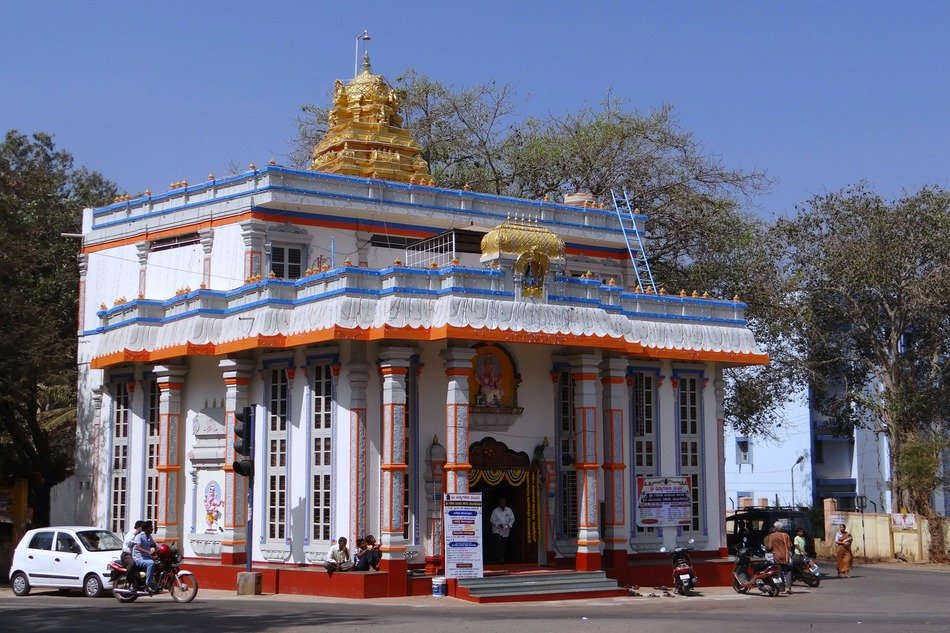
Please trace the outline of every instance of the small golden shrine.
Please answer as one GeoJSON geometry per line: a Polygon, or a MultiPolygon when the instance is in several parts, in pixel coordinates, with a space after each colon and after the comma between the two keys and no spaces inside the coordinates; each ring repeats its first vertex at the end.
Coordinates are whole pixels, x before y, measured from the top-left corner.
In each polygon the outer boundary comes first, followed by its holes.
{"type": "Polygon", "coordinates": [[[486,234],[481,240],[482,263],[500,259],[505,256],[513,257],[515,277],[520,283],[522,296],[538,298],[542,296],[544,283],[552,264],[564,262],[565,244],[561,238],[535,221],[509,218],[486,234]]]}
{"type": "Polygon", "coordinates": [[[397,95],[382,76],[372,74],[368,53],[364,55],[362,72],[346,85],[339,80],[335,82],[333,105],[328,117],[328,131],[312,152],[311,170],[432,186],[435,182],[428,172],[428,163],[422,159],[419,145],[402,126],[402,120],[398,113],[397,95]]]}

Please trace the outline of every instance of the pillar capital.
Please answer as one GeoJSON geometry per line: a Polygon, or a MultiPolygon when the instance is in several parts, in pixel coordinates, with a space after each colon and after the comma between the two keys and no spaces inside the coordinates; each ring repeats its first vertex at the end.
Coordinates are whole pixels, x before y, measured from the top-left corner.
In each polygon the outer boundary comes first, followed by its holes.
{"type": "Polygon", "coordinates": [[[157,365],[153,367],[153,372],[156,377],[156,381],[160,388],[164,385],[170,388],[181,388],[184,378],[188,371],[188,366],[172,365],[157,365]]]}
{"type": "Polygon", "coordinates": [[[474,357],[476,353],[476,349],[469,347],[448,347],[440,351],[440,356],[443,360],[444,367],[447,371],[451,369],[469,369],[471,366],[471,361],[474,357]]]}
{"type": "Polygon", "coordinates": [[[380,348],[378,352],[379,367],[408,368],[410,364],[410,359],[416,352],[415,348],[404,346],[390,346],[380,348]]]}

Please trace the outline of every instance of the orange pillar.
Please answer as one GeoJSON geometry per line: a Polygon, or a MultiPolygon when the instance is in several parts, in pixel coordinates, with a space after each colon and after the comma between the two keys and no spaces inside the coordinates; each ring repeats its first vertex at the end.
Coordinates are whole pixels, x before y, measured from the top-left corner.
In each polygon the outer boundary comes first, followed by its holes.
{"type": "Polygon", "coordinates": [[[599,526],[599,497],[597,484],[600,465],[597,454],[597,392],[600,358],[599,353],[574,356],[570,361],[575,388],[574,393],[575,468],[578,472],[578,532],[575,568],[579,571],[600,570],[602,565],[599,526]]]}
{"type": "Polygon", "coordinates": [[[626,504],[627,494],[624,475],[627,461],[627,444],[625,440],[626,417],[625,413],[629,405],[629,396],[626,378],[627,360],[622,358],[611,358],[604,363],[601,381],[603,386],[603,437],[604,455],[603,460],[605,512],[604,539],[605,546],[604,555],[606,565],[614,569],[615,576],[627,565],[627,549],[628,537],[626,504]]]}

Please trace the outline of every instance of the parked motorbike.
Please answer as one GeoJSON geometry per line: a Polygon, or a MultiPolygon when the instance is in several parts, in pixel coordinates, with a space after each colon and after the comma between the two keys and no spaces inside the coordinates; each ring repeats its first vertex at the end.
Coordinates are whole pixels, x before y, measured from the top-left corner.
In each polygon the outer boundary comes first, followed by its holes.
{"type": "Polygon", "coordinates": [[[109,564],[113,589],[113,594],[120,603],[131,603],[141,596],[155,595],[167,591],[174,601],[182,603],[190,602],[196,597],[198,590],[198,582],[193,573],[180,568],[181,558],[180,553],[166,544],[160,544],[154,557],[156,562],[153,571],[153,581],[154,587],[150,593],[145,584],[146,570],[133,565],[126,567],[119,558],[109,564]]]}
{"type": "Polygon", "coordinates": [[[784,581],[781,571],[781,567],[775,563],[771,553],[765,554],[766,561],[752,561],[752,548],[744,547],[738,550],[736,561],[733,571],[733,589],[739,593],[747,593],[750,589],[755,588],[769,596],[774,597],[784,590],[784,581]]]}
{"type": "MultiPolygon", "coordinates": [[[[672,566],[673,570],[673,582],[677,592],[684,596],[690,595],[691,590],[695,588],[698,584],[698,578],[694,572],[689,551],[689,546],[695,542],[694,539],[690,539],[687,546],[678,546],[673,549],[671,553],[672,566]]],[[[660,551],[664,553],[668,552],[667,548],[663,547],[660,551]]]]}
{"type": "Polygon", "coordinates": [[[803,582],[810,587],[818,587],[821,581],[819,568],[817,563],[812,557],[797,555],[792,557],[792,584],[797,580],[803,582]]]}

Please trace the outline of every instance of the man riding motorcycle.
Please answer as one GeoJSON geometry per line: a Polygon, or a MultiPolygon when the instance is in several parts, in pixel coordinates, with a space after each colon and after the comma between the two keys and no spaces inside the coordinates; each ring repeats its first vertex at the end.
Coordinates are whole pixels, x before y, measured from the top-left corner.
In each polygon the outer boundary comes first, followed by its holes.
{"type": "Polygon", "coordinates": [[[157,546],[151,535],[153,530],[153,525],[151,521],[145,521],[142,527],[142,531],[135,539],[135,545],[132,550],[133,560],[136,567],[144,568],[146,571],[146,590],[151,596],[153,593],[153,580],[155,561],[152,556],[157,551],[157,546]]]}

